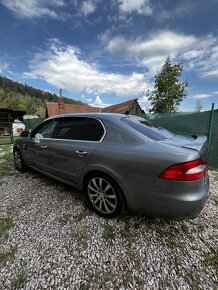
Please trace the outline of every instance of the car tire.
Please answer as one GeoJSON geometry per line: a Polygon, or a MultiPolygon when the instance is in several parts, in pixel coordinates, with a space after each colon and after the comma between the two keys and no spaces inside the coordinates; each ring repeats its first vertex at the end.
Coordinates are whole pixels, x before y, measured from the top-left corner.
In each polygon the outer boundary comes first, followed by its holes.
{"type": "Polygon", "coordinates": [[[106,218],[115,218],[123,211],[125,202],[122,193],[120,189],[114,180],[106,175],[100,174],[96,174],[91,176],[86,180],[85,185],[85,189],[88,200],[90,205],[95,212],[99,215],[106,218]]]}
{"type": "Polygon", "coordinates": [[[15,168],[20,171],[24,171],[26,169],[26,165],[20,152],[18,149],[14,149],[13,156],[14,154],[14,160],[15,168]]]}

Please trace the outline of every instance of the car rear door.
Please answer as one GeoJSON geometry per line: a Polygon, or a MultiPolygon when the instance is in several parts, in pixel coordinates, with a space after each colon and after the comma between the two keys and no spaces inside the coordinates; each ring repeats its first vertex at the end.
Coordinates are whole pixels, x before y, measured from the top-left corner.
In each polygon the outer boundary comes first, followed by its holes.
{"type": "Polygon", "coordinates": [[[49,162],[50,170],[52,174],[64,180],[74,183],[76,183],[83,169],[94,152],[95,150],[101,143],[105,130],[102,124],[98,119],[90,117],[64,117],[60,122],[54,134],[50,144],[49,155],[49,162]]]}

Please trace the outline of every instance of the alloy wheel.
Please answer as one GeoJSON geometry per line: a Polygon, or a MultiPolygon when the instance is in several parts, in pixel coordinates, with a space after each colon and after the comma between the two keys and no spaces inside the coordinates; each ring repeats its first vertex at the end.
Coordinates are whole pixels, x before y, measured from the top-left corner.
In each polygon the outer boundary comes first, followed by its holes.
{"type": "Polygon", "coordinates": [[[94,177],[89,181],[88,186],[88,195],[91,202],[94,208],[99,212],[107,215],[111,214],[116,210],[118,202],[116,193],[112,185],[108,181],[103,178],[99,177],[94,177]]]}
{"type": "Polygon", "coordinates": [[[21,156],[20,152],[16,150],[14,153],[14,159],[15,165],[18,170],[21,170],[23,166],[22,156],[21,156]]]}

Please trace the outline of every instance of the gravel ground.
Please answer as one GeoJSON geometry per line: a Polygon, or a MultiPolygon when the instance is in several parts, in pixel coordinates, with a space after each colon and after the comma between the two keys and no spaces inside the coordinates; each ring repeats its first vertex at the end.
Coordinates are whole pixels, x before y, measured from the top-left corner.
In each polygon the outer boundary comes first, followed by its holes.
{"type": "Polygon", "coordinates": [[[218,289],[217,266],[218,262],[217,249],[218,225],[217,221],[218,207],[218,171],[210,171],[211,187],[209,199],[204,209],[197,219],[178,222],[158,219],[154,220],[141,216],[133,216],[125,214],[115,220],[105,220],[89,210],[83,194],[32,171],[21,173],[15,171],[11,159],[11,149],[5,146],[0,151],[1,155],[0,172],[0,289],[123,289],[218,289]]]}

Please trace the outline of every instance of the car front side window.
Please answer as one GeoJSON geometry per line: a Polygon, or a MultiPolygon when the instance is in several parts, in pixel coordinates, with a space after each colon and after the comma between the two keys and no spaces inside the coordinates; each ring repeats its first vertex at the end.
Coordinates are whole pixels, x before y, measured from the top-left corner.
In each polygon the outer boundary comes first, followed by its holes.
{"type": "Polygon", "coordinates": [[[55,127],[56,127],[57,121],[58,120],[50,120],[47,122],[42,124],[37,128],[34,131],[31,137],[34,137],[39,139],[46,138],[51,138],[52,135],[55,127]]]}

